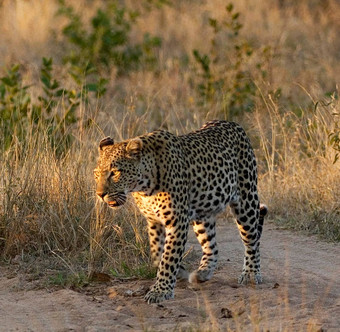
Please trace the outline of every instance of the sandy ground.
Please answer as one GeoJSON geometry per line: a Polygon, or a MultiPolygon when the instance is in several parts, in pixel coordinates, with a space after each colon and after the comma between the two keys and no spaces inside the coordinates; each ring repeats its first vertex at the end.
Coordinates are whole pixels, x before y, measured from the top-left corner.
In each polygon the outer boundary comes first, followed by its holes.
{"type": "MultiPolygon", "coordinates": [[[[340,331],[340,246],[323,242],[314,237],[297,235],[290,231],[279,229],[274,225],[267,222],[262,239],[262,271],[265,282],[259,286],[238,286],[236,281],[242,267],[243,247],[235,225],[231,222],[224,223],[220,221],[218,228],[218,240],[220,255],[219,267],[211,281],[200,285],[191,285],[184,281],[177,282],[174,299],[160,304],[147,305],[142,298],[153,281],[149,280],[112,280],[107,283],[98,283],[90,285],[80,292],[68,289],[50,290],[24,290],[17,276],[8,275],[5,268],[0,268],[0,331],[186,331],[210,331],[214,330],[229,331],[340,331]]],[[[199,253],[199,247],[191,231],[189,244],[199,253]]]]}

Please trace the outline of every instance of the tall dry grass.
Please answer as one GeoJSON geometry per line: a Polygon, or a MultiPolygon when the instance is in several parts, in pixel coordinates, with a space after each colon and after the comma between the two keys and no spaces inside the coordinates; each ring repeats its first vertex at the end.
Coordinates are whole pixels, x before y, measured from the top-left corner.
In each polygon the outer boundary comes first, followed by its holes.
{"type": "Polygon", "coordinates": [[[97,155],[97,145],[91,149],[81,142],[75,143],[71,150],[61,158],[56,156],[47,138],[39,133],[32,133],[23,151],[20,143],[14,144],[11,151],[2,152],[1,165],[2,172],[1,183],[1,225],[0,223],[2,257],[8,259],[16,257],[32,262],[28,257],[51,257],[59,262],[58,267],[63,267],[73,274],[83,271],[91,272],[101,270],[110,271],[116,275],[153,273],[149,267],[148,242],[141,218],[132,206],[113,214],[108,208],[96,202],[94,193],[93,168],[97,155]]]}
{"type": "MultiPolygon", "coordinates": [[[[83,110],[92,114],[95,125],[87,132],[73,132],[76,141],[71,150],[61,159],[56,158],[45,136],[30,131],[25,150],[20,142],[15,143],[10,151],[1,151],[0,216],[0,246],[6,259],[17,255],[54,255],[69,267],[74,265],[86,270],[96,269],[108,271],[113,268],[113,273],[137,273],[134,269],[137,263],[148,264],[146,233],[141,218],[131,206],[115,214],[96,205],[92,172],[95,164],[98,139],[110,134],[118,140],[161,128],[180,134],[196,129],[206,121],[215,118],[225,119],[220,100],[204,106],[198,106],[192,49],[209,52],[212,31],[207,24],[209,17],[221,18],[224,12],[225,2],[220,0],[208,1],[174,1],[172,6],[165,6],[145,12],[133,27],[133,36],[137,41],[145,31],[162,37],[163,43],[158,55],[159,66],[154,72],[144,71],[133,72],[124,77],[117,77],[114,68],[108,73],[110,80],[107,93],[100,103],[93,103],[97,109],[83,110]]],[[[337,1],[257,1],[241,0],[234,3],[244,25],[239,37],[246,40],[259,49],[270,44],[272,52],[266,64],[266,79],[257,78],[256,83],[258,92],[253,113],[241,114],[235,119],[245,127],[254,145],[259,163],[261,197],[269,206],[271,219],[301,229],[319,233],[329,239],[340,240],[339,221],[339,162],[334,165],[334,151],[329,142],[329,134],[340,121],[336,114],[340,113],[338,100],[324,100],[325,93],[336,90],[340,68],[340,43],[338,39],[340,6],[337,1]],[[271,92],[281,88],[281,97],[276,100],[271,92]]],[[[65,20],[54,16],[58,5],[53,1],[3,0],[0,6],[0,66],[18,62],[24,64],[23,79],[39,90],[37,70],[43,56],[53,56],[59,67],[66,43],[61,33],[65,20]]],[[[72,1],[72,5],[88,20],[101,1],[72,1]]],[[[248,66],[249,71],[255,70],[256,56],[248,66]]],[[[127,1],[127,5],[134,7],[135,2],[127,1]]]]}
{"type": "Polygon", "coordinates": [[[282,114],[277,103],[270,98],[265,101],[265,111],[255,113],[256,129],[259,133],[260,147],[258,154],[261,173],[260,186],[263,199],[271,208],[272,218],[284,225],[320,235],[330,240],[340,241],[340,204],[339,200],[340,190],[339,164],[336,160],[336,152],[330,144],[330,133],[339,126],[339,101],[335,99],[319,103],[313,100],[313,107],[305,110],[301,109],[301,113],[286,111],[282,114]]]}

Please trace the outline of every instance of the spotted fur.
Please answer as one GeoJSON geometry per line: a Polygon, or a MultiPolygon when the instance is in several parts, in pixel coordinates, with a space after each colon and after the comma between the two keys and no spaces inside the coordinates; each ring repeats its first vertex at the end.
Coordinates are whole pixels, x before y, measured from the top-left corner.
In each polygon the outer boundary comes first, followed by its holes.
{"type": "Polygon", "coordinates": [[[246,283],[252,278],[256,284],[261,282],[259,245],[264,219],[268,209],[264,206],[260,206],[257,190],[257,172],[255,156],[249,140],[241,126],[232,122],[214,121],[206,123],[200,130],[181,136],[176,136],[166,131],[157,131],[116,144],[109,136],[101,141],[99,149],[100,155],[95,173],[97,195],[111,207],[115,208],[125,203],[128,194],[132,193],[137,205],[147,220],[151,252],[154,263],[158,268],[156,282],[144,298],[150,303],[159,302],[173,297],[177,274],[185,272],[180,266],[187,239],[188,226],[191,221],[197,238],[202,247],[203,255],[198,269],[189,275],[189,282],[203,282],[210,279],[216,267],[218,254],[215,236],[215,217],[229,204],[236,218],[238,228],[245,247],[243,271],[239,279],[239,283],[246,283]]]}

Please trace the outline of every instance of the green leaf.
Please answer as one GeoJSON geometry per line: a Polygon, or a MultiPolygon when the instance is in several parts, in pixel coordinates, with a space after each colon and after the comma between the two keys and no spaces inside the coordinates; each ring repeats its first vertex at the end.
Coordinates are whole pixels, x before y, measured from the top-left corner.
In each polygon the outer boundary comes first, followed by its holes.
{"type": "Polygon", "coordinates": [[[209,18],[209,25],[215,29],[216,29],[218,24],[216,19],[209,18]]]}
{"type": "Polygon", "coordinates": [[[20,68],[20,64],[16,64],[12,66],[10,70],[10,72],[14,73],[14,74],[18,72],[20,68]]]}
{"type": "Polygon", "coordinates": [[[87,89],[89,91],[96,92],[97,90],[97,84],[93,83],[90,83],[85,85],[85,89],[87,89]]]}
{"type": "Polygon", "coordinates": [[[3,77],[0,79],[4,84],[8,86],[13,87],[17,85],[17,83],[14,79],[13,81],[10,77],[4,76],[6,77],[3,77]]]}
{"type": "Polygon", "coordinates": [[[236,13],[232,15],[232,20],[235,20],[239,17],[240,13],[236,13]]]}
{"type": "Polygon", "coordinates": [[[226,7],[226,11],[230,13],[230,11],[231,13],[234,7],[232,3],[229,3],[226,7]]]}
{"type": "Polygon", "coordinates": [[[6,89],[4,85],[0,85],[0,98],[3,99],[5,95],[6,91],[6,89]]]}
{"type": "Polygon", "coordinates": [[[40,77],[41,82],[49,89],[51,88],[50,81],[50,80],[47,76],[43,75],[40,77]]]}
{"type": "Polygon", "coordinates": [[[43,66],[46,67],[51,67],[53,62],[53,59],[51,58],[47,58],[43,57],[43,66]]]}

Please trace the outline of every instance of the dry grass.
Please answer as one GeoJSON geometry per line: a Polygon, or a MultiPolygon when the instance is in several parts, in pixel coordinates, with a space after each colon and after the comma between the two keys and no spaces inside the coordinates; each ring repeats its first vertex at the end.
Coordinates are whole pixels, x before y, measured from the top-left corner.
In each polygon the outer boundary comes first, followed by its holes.
{"type": "Polygon", "coordinates": [[[148,243],[141,219],[132,205],[114,214],[107,208],[98,204],[95,200],[94,183],[92,176],[93,166],[96,158],[97,148],[85,149],[83,144],[77,142],[68,154],[61,158],[57,158],[46,137],[42,137],[38,134],[32,134],[24,151],[20,151],[20,144],[14,146],[18,151],[10,151],[3,154],[4,158],[1,162],[3,173],[1,181],[1,246],[3,250],[3,257],[9,258],[18,256],[51,257],[57,258],[72,275],[78,271],[86,271],[91,272],[100,270],[111,271],[118,275],[139,274],[138,266],[142,266],[146,275],[150,273],[148,253],[148,243]]]}
{"type": "MultiPolygon", "coordinates": [[[[179,134],[198,128],[206,120],[227,117],[221,111],[219,100],[200,108],[197,104],[192,65],[187,65],[195,48],[208,52],[212,31],[207,25],[208,17],[220,18],[224,11],[225,1],[216,0],[204,2],[175,1],[173,6],[164,6],[140,17],[132,33],[137,41],[145,31],[161,36],[164,42],[158,56],[159,63],[157,72],[135,72],[126,77],[116,77],[114,69],[109,75],[111,80],[103,102],[94,110],[85,110],[97,115],[93,119],[96,124],[88,133],[74,133],[77,141],[68,154],[61,159],[57,159],[46,142],[46,137],[32,133],[24,150],[18,141],[9,152],[1,152],[0,167],[2,171],[0,186],[1,209],[0,214],[0,246],[4,251],[3,257],[12,257],[25,252],[34,255],[54,254],[69,264],[79,265],[84,269],[99,269],[107,271],[113,267],[118,274],[127,270],[122,265],[127,264],[132,271],[137,262],[148,263],[146,237],[139,215],[130,206],[114,218],[112,212],[102,211],[95,204],[92,174],[96,158],[96,145],[99,138],[109,134],[119,139],[126,138],[162,127],[179,134]]],[[[250,41],[256,49],[270,45],[273,53],[266,63],[267,78],[255,81],[259,91],[254,113],[239,116],[236,120],[244,125],[252,139],[259,162],[261,197],[269,206],[272,219],[305,230],[320,233],[327,238],[339,240],[340,197],[339,163],[333,164],[334,152],[329,144],[329,133],[339,120],[333,113],[340,113],[338,100],[334,100],[328,105],[320,103],[314,106],[327,92],[335,90],[340,70],[340,43],[338,37],[340,8],[337,1],[302,1],[298,4],[288,1],[259,1],[256,5],[246,0],[235,2],[244,26],[239,37],[250,41]],[[282,99],[273,99],[268,92],[282,89],[282,99]]],[[[25,64],[24,78],[31,84],[37,84],[37,69],[43,56],[53,56],[60,65],[64,42],[61,31],[64,21],[54,16],[57,6],[54,1],[13,1],[5,0],[0,3],[0,65],[18,62],[25,64]]],[[[84,1],[69,1],[86,17],[91,17],[95,8],[101,1],[84,1]]],[[[251,62],[248,69],[255,68],[251,62]]]]}
{"type": "Polygon", "coordinates": [[[270,97],[266,104],[266,112],[256,112],[256,127],[260,134],[260,169],[268,171],[261,173],[260,184],[260,189],[263,199],[271,207],[272,219],[279,221],[284,225],[319,234],[328,239],[339,241],[340,237],[339,219],[340,215],[340,207],[338,198],[340,193],[339,163],[334,163],[336,153],[329,141],[329,134],[339,122],[339,100],[334,100],[328,104],[312,102],[314,106],[311,110],[305,109],[298,115],[288,110],[283,114],[279,111],[278,106],[270,97]]]}

